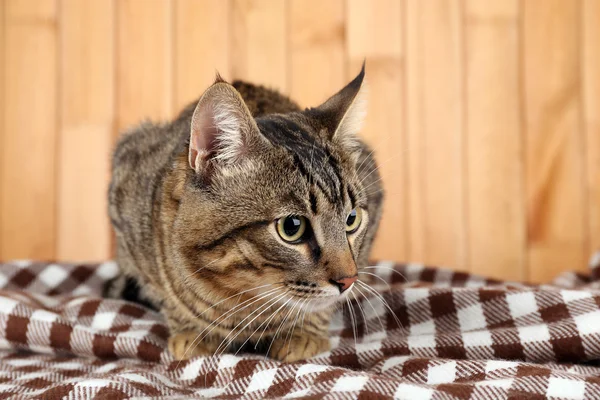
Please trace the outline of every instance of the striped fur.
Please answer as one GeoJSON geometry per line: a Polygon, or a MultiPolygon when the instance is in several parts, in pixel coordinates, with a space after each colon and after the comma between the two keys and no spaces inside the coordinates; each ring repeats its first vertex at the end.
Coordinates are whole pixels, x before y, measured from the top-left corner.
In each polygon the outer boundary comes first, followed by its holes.
{"type": "Polygon", "coordinates": [[[347,296],[329,282],[337,277],[355,275],[358,269],[365,266],[381,213],[382,191],[376,164],[369,148],[354,135],[360,122],[356,100],[363,89],[364,69],[355,80],[319,107],[302,111],[294,102],[272,90],[242,82],[230,85],[218,80],[219,90],[208,90],[198,103],[191,104],[172,122],[163,124],[143,123],[122,136],[114,152],[109,199],[109,213],[117,238],[117,258],[125,279],[137,281],[140,299],[151,303],[166,315],[171,331],[170,348],[177,358],[237,349],[246,342],[267,348],[270,356],[288,361],[306,358],[329,348],[326,332],[332,307],[347,296]],[[205,151],[196,161],[193,121],[202,103],[224,100],[209,98],[224,93],[241,97],[253,131],[237,138],[238,124],[228,113],[240,111],[234,103],[220,108],[216,119],[226,127],[216,133],[230,135],[209,151],[205,151]],[[287,244],[277,236],[274,220],[287,215],[304,215],[310,220],[313,234],[304,244],[287,244]],[[354,206],[364,208],[364,223],[355,234],[346,235],[345,217],[354,206]]]}

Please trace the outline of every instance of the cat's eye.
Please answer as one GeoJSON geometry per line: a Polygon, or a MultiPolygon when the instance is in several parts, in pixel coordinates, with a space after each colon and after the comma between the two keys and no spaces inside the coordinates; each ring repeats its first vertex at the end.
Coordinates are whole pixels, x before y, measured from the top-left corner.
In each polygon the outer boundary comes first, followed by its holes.
{"type": "Polygon", "coordinates": [[[349,233],[353,233],[360,227],[362,220],[362,210],[359,208],[355,208],[349,213],[346,222],[346,232],[349,233]]]}
{"type": "Polygon", "coordinates": [[[301,239],[306,231],[308,223],[305,217],[292,215],[277,220],[276,223],[277,232],[284,241],[292,243],[297,242],[301,239]]]}

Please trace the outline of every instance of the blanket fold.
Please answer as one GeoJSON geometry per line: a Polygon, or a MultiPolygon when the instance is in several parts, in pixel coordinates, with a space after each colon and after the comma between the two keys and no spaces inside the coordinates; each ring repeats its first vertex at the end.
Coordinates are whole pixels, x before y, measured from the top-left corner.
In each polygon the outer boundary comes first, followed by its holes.
{"type": "Polygon", "coordinates": [[[25,261],[0,263],[0,398],[81,398],[114,399],[135,397],[193,398],[209,397],[261,399],[267,398],[388,399],[600,399],[600,256],[599,252],[592,258],[589,274],[565,273],[549,285],[531,285],[497,281],[459,272],[413,264],[376,263],[361,272],[361,279],[369,286],[357,285],[352,289],[350,306],[337,313],[330,327],[332,350],[304,362],[285,364],[254,355],[238,354],[196,358],[182,362],[174,361],[166,348],[168,329],[161,315],[140,305],[122,300],[101,298],[104,286],[119,273],[115,263],[87,264],[46,263],[25,261]]]}

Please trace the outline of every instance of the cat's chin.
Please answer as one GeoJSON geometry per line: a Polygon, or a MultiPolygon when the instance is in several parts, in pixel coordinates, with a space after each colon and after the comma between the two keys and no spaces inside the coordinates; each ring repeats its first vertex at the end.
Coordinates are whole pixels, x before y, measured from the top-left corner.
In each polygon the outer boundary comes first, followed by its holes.
{"type": "Polygon", "coordinates": [[[309,312],[319,312],[330,308],[340,301],[344,298],[342,295],[336,294],[338,295],[324,296],[316,296],[312,298],[300,297],[292,295],[281,298],[276,302],[281,305],[291,306],[297,309],[309,312]]]}
{"type": "Polygon", "coordinates": [[[316,298],[309,301],[304,305],[301,308],[307,311],[314,312],[318,312],[326,310],[331,308],[337,304],[343,297],[339,295],[323,298],[316,298]]]}
{"type": "Polygon", "coordinates": [[[330,309],[334,307],[337,304],[345,301],[347,296],[348,292],[341,294],[337,293],[333,293],[329,295],[324,295],[316,296],[312,298],[294,305],[294,307],[310,312],[318,312],[330,309]]]}

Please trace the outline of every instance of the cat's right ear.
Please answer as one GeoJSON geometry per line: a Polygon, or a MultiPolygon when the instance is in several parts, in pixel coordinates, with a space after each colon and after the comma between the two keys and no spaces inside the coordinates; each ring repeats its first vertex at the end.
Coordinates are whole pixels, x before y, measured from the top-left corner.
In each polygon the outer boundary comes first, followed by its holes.
{"type": "Polygon", "coordinates": [[[191,132],[189,148],[189,166],[199,174],[202,170],[207,161],[213,161],[224,164],[234,163],[246,155],[261,135],[255,121],[240,95],[232,85],[218,79],[214,84],[205,91],[198,103],[193,114],[191,125],[191,132]]]}

